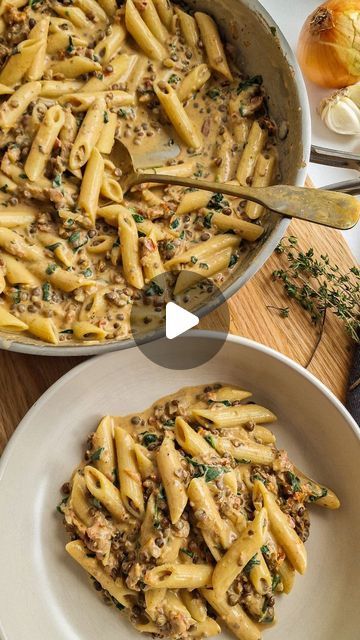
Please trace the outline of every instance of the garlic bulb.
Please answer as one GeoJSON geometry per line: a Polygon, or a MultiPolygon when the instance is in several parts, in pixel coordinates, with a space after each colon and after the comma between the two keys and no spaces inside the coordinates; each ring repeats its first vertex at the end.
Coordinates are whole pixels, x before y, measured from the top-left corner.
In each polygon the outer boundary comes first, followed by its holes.
{"type": "Polygon", "coordinates": [[[322,101],[319,107],[319,111],[322,119],[329,129],[339,134],[346,135],[360,135],[360,83],[336,92],[328,98],[322,101]]]}

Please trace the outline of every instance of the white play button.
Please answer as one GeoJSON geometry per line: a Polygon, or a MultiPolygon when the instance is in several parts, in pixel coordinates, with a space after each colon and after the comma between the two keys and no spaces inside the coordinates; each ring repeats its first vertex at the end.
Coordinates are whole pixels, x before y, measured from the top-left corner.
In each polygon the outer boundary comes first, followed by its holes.
{"type": "Polygon", "coordinates": [[[195,315],[184,309],[178,305],[172,302],[168,302],[166,305],[166,337],[171,340],[181,335],[195,326],[199,323],[199,318],[195,315]]]}

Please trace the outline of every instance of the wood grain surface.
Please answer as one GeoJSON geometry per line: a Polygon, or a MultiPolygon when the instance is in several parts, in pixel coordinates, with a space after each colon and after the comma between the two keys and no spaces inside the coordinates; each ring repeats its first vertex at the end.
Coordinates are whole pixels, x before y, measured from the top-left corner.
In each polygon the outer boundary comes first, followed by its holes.
{"type": "MultiPolygon", "coordinates": [[[[318,334],[303,310],[283,296],[280,284],[272,281],[271,273],[280,266],[283,258],[277,254],[273,254],[261,271],[229,302],[231,321],[230,332],[265,344],[289,356],[301,364],[306,365],[316,345],[318,334]],[[268,309],[268,306],[290,306],[290,314],[288,318],[281,318],[277,311],[268,309]]],[[[46,389],[65,373],[86,358],[41,357],[25,355],[4,351],[0,351],[0,454],[22,417],[46,389]]],[[[340,399],[344,401],[352,349],[351,342],[345,333],[340,322],[329,313],[321,342],[313,358],[309,369],[337,395],[340,399]]],[[[298,221],[293,221],[288,232],[298,237],[300,247],[306,251],[311,245],[317,253],[325,253],[344,270],[355,263],[344,240],[339,232],[319,227],[298,221]]],[[[219,308],[201,322],[201,328],[217,330],[225,330],[223,309],[219,308]]]]}

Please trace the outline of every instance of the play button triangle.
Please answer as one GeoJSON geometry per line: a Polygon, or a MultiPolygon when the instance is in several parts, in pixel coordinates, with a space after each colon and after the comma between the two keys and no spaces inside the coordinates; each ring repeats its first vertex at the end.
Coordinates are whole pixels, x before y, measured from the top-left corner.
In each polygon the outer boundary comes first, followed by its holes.
{"type": "Polygon", "coordinates": [[[171,340],[181,335],[198,324],[200,319],[195,315],[184,309],[172,301],[166,304],[166,337],[171,340]]]}

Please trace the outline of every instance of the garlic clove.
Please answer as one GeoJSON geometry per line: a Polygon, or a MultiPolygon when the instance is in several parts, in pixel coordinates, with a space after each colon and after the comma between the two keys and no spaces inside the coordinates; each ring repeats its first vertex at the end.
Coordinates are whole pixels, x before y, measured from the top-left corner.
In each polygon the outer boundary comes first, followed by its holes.
{"type": "Polygon", "coordinates": [[[345,95],[349,98],[359,107],[360,107],[360,84],[356,84],[346,88],[344,91],[345,95]]]}
{"type": "Polygon", "coordinates": [[[354,101],[347,96],[348,89],[336,92],[336,93],[321,103],[320,108],[320,114],[323,121],[329,129],[339,134],[346,135],[360,135],[360,109],[354,101]]]}

